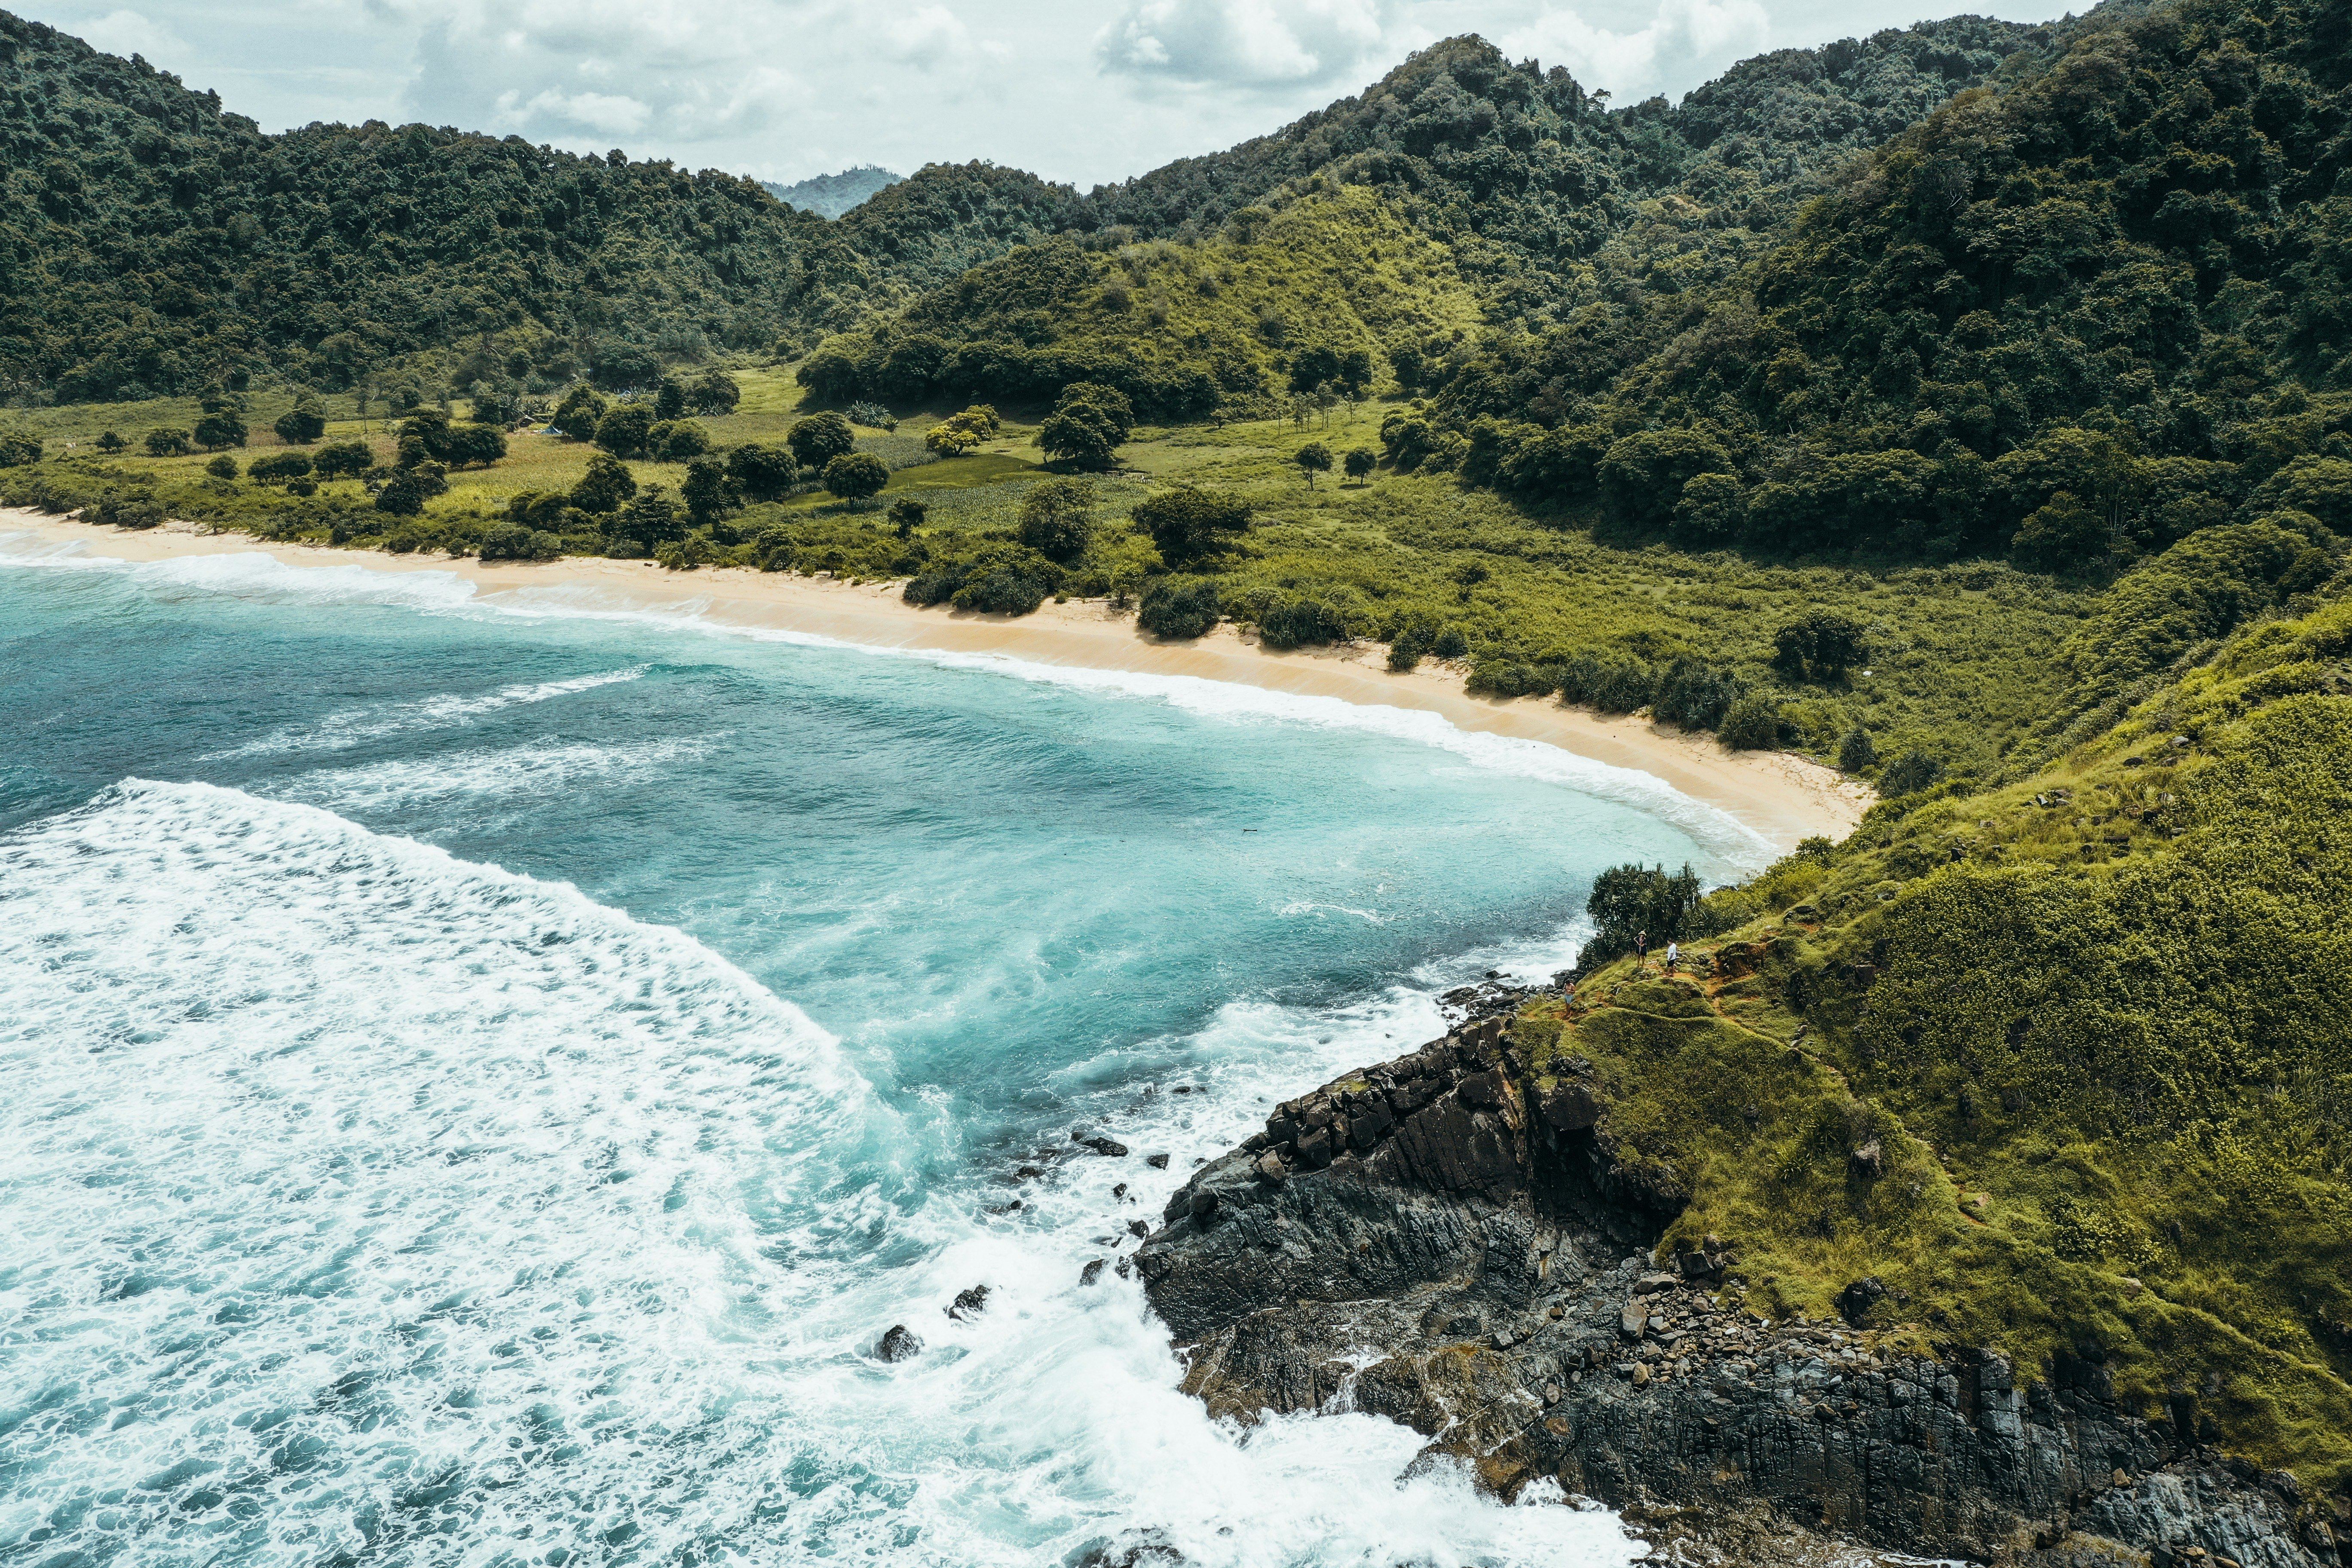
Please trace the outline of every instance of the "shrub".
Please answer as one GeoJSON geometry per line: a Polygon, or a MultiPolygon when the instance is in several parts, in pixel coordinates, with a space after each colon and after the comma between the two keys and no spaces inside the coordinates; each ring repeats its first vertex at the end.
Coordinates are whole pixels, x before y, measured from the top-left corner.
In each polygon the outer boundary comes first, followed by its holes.
{"type": "Polygon", "coordinates": [[[1091,511],[1097,496],[1093,483],[1079,478],[1055,478],[1034,484],[1023,498],[1018,521],[1020,542],[1055,561],[1066,563],[1083,556],[1090,542],[1093,528],[1091,511]]]}
{"type": "Polygon", "coordinates": [[[321,479],[331,479],[357,477],[374,465],[373,454],[368,444],[360,439],[327,445],[320,449],[313,459],[315,470],[321,479]]]}
{"type": "Polygon", "coordinates": [[[1778,705],[1762,694],[1749,694],[1738,699],[1728,708],[1718,727],[1718,739],[1729,750],[1774,750],[1780,745],[1780,718],[1778,705]]]}
{"type": "Polygon", "coordinates": [[[1218,622],[1223,613],[1215,583],[1197,578],[1160,577],[1144,593],[1137,619],[1139,628],[1160,637],[1190,639],[1207,634],[1218,622]]]}
{"type": "Polygon", "coordinates": [[[233,480],[238,477],[239,468],[236,460],[224,453],[210,459],[205,466],[206,473],[213,478],[224,480],[233,480]]]}
{"type": "Polygon", "coordinates": [[[1877,785],[1881,796],[1891,798],[1915,794],[1931,787],[1942,778],[1945,764],[1938,759],[1917,749],[1905,752],[1882,770],[1877,785]]]}
{"type": "Polygon", "coordinates": [[[1250,526],[1252,512],[1248,504],[1232,496],[1187,487],[1162,492],[1136,506],[1132,518],[1151,535],[1163,559],[1171,566],[1187,564],[1225,550],[1250,526]]]}
{"type": "Polygon", "coordinates": [[[997,430],[999,422],[993,407],[982,405],[975,405],[934,425],[925,435],[925,444],[929,449],[944,457],[955,457],[975,448],[997,430]]]}
{"type": "Polygon", "coordinates": [[[1685,929],[1701,898],[1699,880],[1687,863],[1676,875],[1668,876],[1661,866],[1648,868],[1633,863],[1609,868],[1597,877],[1586,908],[1596,931],[1580,951],[1574,967],[1580,974],[1634,950],[1637,940],[1645,937],[1649,950],[1654,952],[1691,932],[1685,929]]]}
{"type": "Polygon", "coordinates": [[[1116,447],[1129,438],[1134,421],[1132,407],[1125,394],[1101,384],[1080,382],[1066,386],[1039,431],[1039,443],[1050,461],[1066,461],[1081,468],[1098,468],[1109,467],[1114,459],[1116,447]]]}
{"type": "Polygon", "coordinates": [[[1869,658],[1864,628],[1852,618],[1830,610],[1816,608],[1778,629],[1774,637],[1774,667],[1793,679],[1820,680],[1836,678],[1848,668],[1864,663],[1869,658]]]}
{"type": "Polygon", "coordinates": [[[2109,529],[2104,518],[2068,491],[2059,491],[2045,505],[2027,516],[2012,539],[2012,550],[2021,562],[2045,571],[2058,572],[2095,565],[2105,560],[2110,550],[2109,529]]]}
{"type": "Polygon", "coordinates": [[[164,510],[152,489],[139,489],[127,490],[110,489],[104,492],[94,505],[83,510],[84,521],[127,529],[142,530],[158,526],[165,521],[164,510]]]}
{"type": "Polygon", "coordinates": [[[1466,637],[1459,627],[1448,626],[1441,631],[1432,645],[1431,652],[1436,657],[1443,658],[1458,658],[1467,654],[1469,647],[1466,637]]]}
{"type": "MultiPolygon", "coordinates": [[[[926,522],[929,509],[925,502],[909,498],[901,498],[891,505],[887,515],[898,539],[904,541],[911,538],[913,532],[926,522]]],[[[1030,542],[1024,537],[1024,543],[1030,542]]]]}
{"type": "Polygon", "coordinates": [[[163,457],[185,456],[194,449],[194,440],[188,431],[169,427],[157,427],[148,432],[142,442],[149,456],[163,457]]]}
{"type": "Polygon", "coordinates": [[[1045,584],[1012,566],[1000,566],[967,580],[951,596],[956,608],[1014,616],[1033,613],[1050,592],[1045,584]]]}
{"type": "Polygon", "coordinates": [[[882,405],[869,402],[859,401],[851,403],[846,409],[846,416],[852,423],[887,431],[895,431],[898,421],[882,405]]]}
{"type": "Polygon", "coordinates": [[[1559,667],[1557,683],[1563,702],[1589,705],[1603,712],[1628,713],[1653,703],[1656,689],[1656,676],[1648,665],[1633,656],[1613,650],[1580,653],[1559,667]]]}
{"type": "Polygon", "coordinates": [[[0,432],[0,467],[17,467],[37,462],[43,455],[43,444],[38,437],[21,431],[0,432]]]}
{"type": "Polygon", "coordinates": [[[583,384],[573,387],[558,406],[551,420],[551,426],[567,438],[583,441],[593,440],[608,406],[606,400],[589,385],[583,384]]]}
{"type": "Polygon", "coordinates": [[[779,499],[799,479],[799,461],[789,447],[746,444],[733,449],[727,458],[727,475],[748,500],[766,501],[779,499]]]}
{"type": "Polygon", "coordinates": [[[247,469],[247,477],[257,483],[278,483],[309,476],[313,468],[313,460],[310,455],[299,451],[266,454],[252,460],[247,469]]]}
{"type": "Polygon", "coordinates": [[[636,540],[650,549],[683,539],[686,532],[678,507],[659,485],[652,485],[635,498],[615,521],[613,531],[636,540]]]}
{"type": "Polygon", "coordinates": [[[686,401],[694,413],[707,416],[721,416],[732,414],[738,405],[741,396],[739,384],[723,371],[712,370],[700,376],[688,390],[686,401]]]}
{"type": "Polygon", "coordinates": [[[1716,729],[1739,695],[1738,683],[1730,671],[1685,656],[1676,658],[1658,683],[1654,707],[1656,716],[1689,731],[1716,729]]]}
{"type": "Polygon", "coordinates": [[[1274,650],[1286,650],[1304,646],[1332,643],[1347,637],[1347,630],[1339,614],[1319,599],[1302,597],[1270,605],[1259,614],[1257,622],[1261,645],[1274,650]]]}
{"type": "Polygon", "coordinates": [[[1837,757],[1837,765],[1842,772],[1859,774],[1874,765],[1877,759],[1874,745],[1867,731],[1857,724],[1842,738],[1837,757]]]}
{"type": "Polygon", "coordinates": [[[121,451],[129,445],[128,441],[116,431],[109,429],[98,437],[95,444],[100,451],[110,455],[121,451]]]}
{"type": "Polygon", "coordinates": [[[562,553],[561,541],[554,533],[538,531],[512,522],[496,524],[482,536],[477,550],[481,560],[543,560],[554,558],[562,553]]]}
{"type": "Polygon", "coordinates": [[[397,515],[413,517],[421,513],[427,497],[424,481],[413,471],[404,471],[394,475],[377,494],[374,503],[376,510],[397,515]]]}

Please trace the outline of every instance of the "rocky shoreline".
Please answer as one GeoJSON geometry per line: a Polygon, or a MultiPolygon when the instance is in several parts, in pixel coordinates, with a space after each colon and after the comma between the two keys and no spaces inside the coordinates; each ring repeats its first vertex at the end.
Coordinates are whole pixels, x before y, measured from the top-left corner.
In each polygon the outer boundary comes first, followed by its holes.
{"type": "MultiPolygon", "coordinates": [[[[1771,1321],[1738,1309],[1720,1289],[1738,1268],[1737,1242],[1716,1237],[1657,1268],[1652,1257],[1673,1209],[1613,1170],[1591,1132],[1601,1108],[1576,1079],[1539,1087],[1512,1045],[1508,1018],[1488,1016],[1412,1053],[1285,1103],[1243,1146],[1203,1166],[1176,1194],[1133,1261],[1188,1363],[1187,1389],[1217,1414],[1251,1421],[1264,1412],[1374,1412],[1427,1436],[1425,1453],[1468,1460],[1484,1488],[1508,1499],[1541,1478],[1622,1510],[1677,1561],[1832,1562],[1836,1541],[1923,1555],[2059,1568],[2131,1564],[2305,1568],[2339,1563],[2336,1529],[2352,1530],[2352,1504],[2304,1496],[2293,1478],[2218,1452],[2190,1394],[2151,1413],[2124,1407],[2095,1351],[2039,1369],[2015,1369],[1998,1352],[1822,1322],[1771,1321]]],[[[1874,1281],[1853,1281],[1847,1300],[1866,1307],[1874,1281]]]]}

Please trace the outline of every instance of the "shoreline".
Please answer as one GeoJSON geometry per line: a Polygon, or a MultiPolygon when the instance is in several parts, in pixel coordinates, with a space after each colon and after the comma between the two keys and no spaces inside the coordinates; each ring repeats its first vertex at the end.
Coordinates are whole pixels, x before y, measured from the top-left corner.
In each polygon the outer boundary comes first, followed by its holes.
{"type": "Polygon", "coordinates": [[[903,605],[897,583],[856,584],[732,567],[676,574],[640,562],[571,556],[549,563],[483,563],[474,557],[410,556],[263,541],[241,532],[200,534],[184,521],[133,532],[17,509],[0,508],[0,533],[24,532],[103,558],[140,563],[206,555],[263,553],[293,567],[353,566],[389,573],[439,571],[471,584],[484,599],[534,589],[585,589],[616,596],[609,609],[687,612],[718,626],[814,636],[870,647],[996,656],[1049,666],[1184,677],[1345,702],[1434,713],[1459,730],[1534,741],[1597,763],[1635,771],[1727,814],[1783,854],[1806,836],[1845,837],[1874,798],[1866,786],[1791,752],[1726,752],[1710,734],[1562,706],[1550,699],[1487,699],[1466,693],[1463,670],[1430,662],[1405,675],[1388,671],[1378,644],[1268,652],[1225,624],[1193,643],[1164,643],[1138,635],[1131,616],[1098,601],[1050,602],[1020,619],[903,605]]]}

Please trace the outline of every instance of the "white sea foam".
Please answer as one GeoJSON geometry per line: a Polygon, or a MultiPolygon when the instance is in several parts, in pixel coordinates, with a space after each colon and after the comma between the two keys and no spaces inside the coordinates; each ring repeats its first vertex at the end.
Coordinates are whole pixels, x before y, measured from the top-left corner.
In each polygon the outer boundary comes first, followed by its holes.
{"type": "MultiPolygon", "coordinates": [[[[925,1168],[955,1138],[882,1104],[807,1017],[694,942],[552,886],[367,831],[326,812],[209,786],[134,783],[0,841],[0,1204],[13,1236],[0,1289],[0,1407],[11,1411],[12,1484],[0,1498],[0,1551],[98,1563],[305,1564],[344,1552],[412,1563],[841,1560],[992,1565],[1058,1562],[1092,1542],[1163,1542],[1197,1564],[1618,1564],[1629,1550],[1607,1515],[1481,1501],[1457,1471],[1401,1479],[1419,1439],[1363,1415],[1275,1420],[1247,1435],[1207,1421],[1131,1280],[1077,1285],[1083,1260],[1131,1249],[1118,1220],[1154,1210],[1198,1157],[1222,1150],[1273,1095],[1433,1034],[1439,1022],[1422,984],[1335,1010],[1231,1006],[1196,1037],[1148,1044],[1205,1090],[1092,1104],[1088,1068],[1070,1073],[1073,1100],[1171,1166],[1093,1159],[1065,1165],[1016,1215],[983,1212],[1006,1189],[964,1164],[925,1168]],[[888,1322],[910,1323],[930,1348],[893,1368],[866,1353],[888,1322]],[[997,1289],[976,1322],[950,1323],[940,1306],[976,1281],[997,1289]]],[[[1558,952],[1534,944],[1459,962],[1542,969],[1558,952]]]]}
{"type": "Polygon", "coordinates": [[[537,798],[585,784],[604,784],[692,763],[725,735],[715,735],[625,744],[547,743],[468,751],[309,772],[266,788],[271,798],[306,802],[345,813],[465,799],[493,799],[525,795],[537,798]]]}
{"type": "Polygon", "coordinates": [[[342,750],[394,735],[461,726],[473,719],[513,707],[530,705],[643,678],[652,667],[641,665],[551,681],[511,684],[488,692],[467,695],[439,694],[406,702],[380,704],[328,715],[319,720],[277,731],[233,748],[198,759],[210,761],[289,752],[342,750]]]}

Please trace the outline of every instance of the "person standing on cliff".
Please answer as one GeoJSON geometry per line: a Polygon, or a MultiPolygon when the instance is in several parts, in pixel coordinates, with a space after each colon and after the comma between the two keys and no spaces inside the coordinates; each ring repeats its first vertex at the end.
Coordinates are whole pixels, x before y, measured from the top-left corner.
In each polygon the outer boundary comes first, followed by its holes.
{"type": "Polygon", "coordinates": [[[1678,942],[1670,940],[1665,952],[1664,963],[1664,973],[1671,977],[1675,972],[1679,958],[1678,942]]]}
{"type": "Polygon", "coordinates": [[[1637,934],[1634,943],[1637,956],[1637,973],[1645,973],[1646,962],[1647,934],[1645,930],[1637,934]]]}

